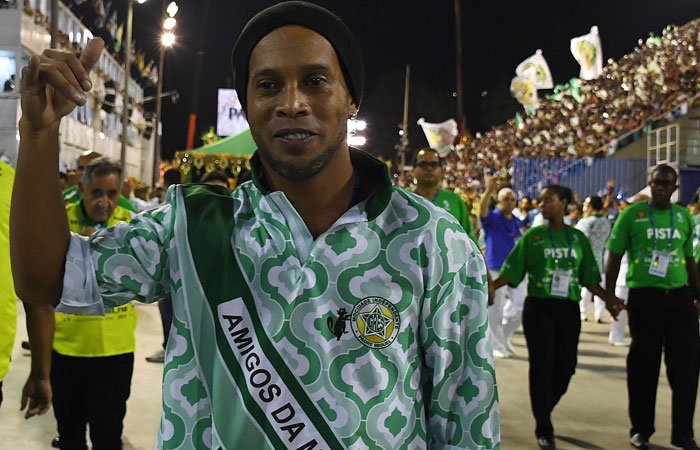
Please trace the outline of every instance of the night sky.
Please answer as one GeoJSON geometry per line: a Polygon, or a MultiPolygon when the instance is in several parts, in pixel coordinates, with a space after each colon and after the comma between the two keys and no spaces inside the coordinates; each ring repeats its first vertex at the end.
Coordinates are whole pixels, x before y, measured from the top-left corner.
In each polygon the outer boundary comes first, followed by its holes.
{"type": "MultiPolygon", "coordinates": [[[[599,25],[604,59],[620,57],[633,50],[639,38],[646,38],[649,32],[659,33],[668,24],[681,25],[700,15],[700,9],[696,0],[616,0],[576,2],[542,0],[535,2],[462,0],[464,73],[464,104],[468,128],[473,132],[485,130],[506,120],[522,109],[509,93],[510,81],[519,62],[541,48],[551,70],[555,83],[564,83],[578,74],[579,67],[569,50],[569,38],[588,33],[591,25],[599,25]]],[[[341,17],[357,37],[364,51],[366,70],[365,94],[358,117],[368,122],[366,150],[391,158],[399,138],[397,124],[402,121],[405,66],[411,64],[411,88],[409,114],[410,149],[427,145],[423,133],[415,123],[420,116],[432,123],[456,117],[456,97],[454,2],[446,0],[419,1],[395,0],[314,0],[341,17]]],[[[230,53],[237,37],[247,21],[257,12],[277,2],[268,0],[211,0],[206,28],[205,53],[200,86],[195,147],[202,144],[198,137],[216,123],[217,89],[231,86],[230,53]]],[[[163,157],[167,158],[186,147],[188,119],[191,108],[196,49],[204,0],[180,0],[177,18],[177,44],[166,53],[164,90],[178,89],[181,101],[174,105],[167,98],[163,103],[163,157]]],[[[145,5],[135,5],[134,36],[139,46],[155,58],[161,0],[149,0],[145,5]]]]}

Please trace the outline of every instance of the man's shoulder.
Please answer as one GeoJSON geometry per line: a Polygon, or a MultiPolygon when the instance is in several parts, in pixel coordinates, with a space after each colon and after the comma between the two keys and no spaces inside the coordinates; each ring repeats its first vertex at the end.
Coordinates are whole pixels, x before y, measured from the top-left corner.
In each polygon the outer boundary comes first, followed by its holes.
{"type": "MultiPolygon", "coordinates": [[[[442,218],[446,218],[456,223],[457,221],[448,211],[436,205],[431,201],[411,191],[394,186],[391,190],[391,196],[387,205],[387,210],[397,208],[402,208],[406,206],[420,209],[422,213],[427,214],[436,219],[442,218]]],[[[446,191],[442,191],[453,195],[457,195],[446,191]]]]}
{"type": "Polygon", "coordinates": [[[458,194],[454,192],[439,188],[440,196],[455,201],[463,202],[462,197],[458,194]]]}
{"type": "Polygon", "coordinates": [[[622,210],[618,216],[617,221],[621,221],[630,220],[630,218],[637,219],[649,219],[648,209],[648,205],[645,203],[637,203],[628,206],[623,210],[622,210]]]}

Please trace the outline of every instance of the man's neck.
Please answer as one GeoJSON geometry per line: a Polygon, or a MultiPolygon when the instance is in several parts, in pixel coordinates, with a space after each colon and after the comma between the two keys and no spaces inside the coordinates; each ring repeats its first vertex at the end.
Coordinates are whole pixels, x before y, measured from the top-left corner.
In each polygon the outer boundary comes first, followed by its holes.
{"type": "Polygon", "coordinates": [[[314,239],[326,231],[341,215],[347,211],[352,198],[355,183],[354,170],[350,160],[348,147],[337,150],[328,165],[317,174],[310,178],[298,181],[286,179],[275,172],[261,159],[267,182],[271,191],[282,191],[303,220],[314,239]]]}
{"type": "Polygon", "coordinates": [[[499,207],[499,209],[502,215],[508,219],[508,220],[512,219],[512,210],[510,211],[504,211],[503,209],[499,207]]]}
{"type": "Polygon", "coordinates": [[[438,185],[436,184],[427,185],[417,184],[415,191],[417,194],[431,201],[432,201],[438,191],[438,185]]]}
{"type": "Polygon", "coordinates": [[[671,204],[670,199],[666,199],[668,200],[664,200],[656,202],[653,199],[651,202],[651,206],[655,209],[662,210],[666,210],[670,208],[671,204]]]}
{"type": "Polygon", "coordinates": [[[558,231],[563,230],[567,227],[563,219],[563,217],[557,217],[557,218],[550,219],[548,224],[550,229],[553,231],[558,231]]]}

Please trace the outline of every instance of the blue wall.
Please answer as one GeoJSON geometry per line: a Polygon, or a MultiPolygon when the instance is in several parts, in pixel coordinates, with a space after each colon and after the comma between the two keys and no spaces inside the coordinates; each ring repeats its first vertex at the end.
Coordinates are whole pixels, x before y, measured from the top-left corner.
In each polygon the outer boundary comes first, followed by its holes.
{"type": "Polygon", "coordinates": [[[647,164],[645,159],[580,158],[517,158],[514,160],[512,182],[518,197],[525,195],[533,197],[539,196],[539,191],[549,184],[560,184],[570,187],[582,200],[587,196],[604,194],[606,190],[607,180],[616,179],[616,187],[615,192],[624,198],[635,194],[646,186],[647,180],[647,164]]]}

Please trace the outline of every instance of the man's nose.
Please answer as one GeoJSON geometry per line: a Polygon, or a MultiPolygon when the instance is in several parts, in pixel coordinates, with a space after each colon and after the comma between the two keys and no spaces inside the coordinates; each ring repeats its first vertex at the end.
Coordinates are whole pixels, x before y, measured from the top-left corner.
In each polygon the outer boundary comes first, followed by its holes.
{"type": "Polygon", "coordinates": [[[309,104],[307,96],[300,87],[295,84],[289,84],[284,89],[280,97],[280,101],[276,109],[277,115],[285,117],[295,117],[308,114],[309,110],[309,104]]]}

